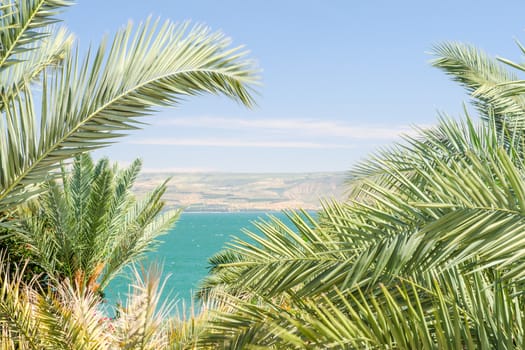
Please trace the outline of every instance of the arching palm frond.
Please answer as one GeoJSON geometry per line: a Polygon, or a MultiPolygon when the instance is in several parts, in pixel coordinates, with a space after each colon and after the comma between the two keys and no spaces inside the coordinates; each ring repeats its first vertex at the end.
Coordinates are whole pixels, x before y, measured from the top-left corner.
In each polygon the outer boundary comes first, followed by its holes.
{"type": "Polygon", "coordinates": [[[238,48],[230,48],[230,41],[220,33],[210,33],[208,29],[198,26],[188,30],[188,25],[175,25],[168,22],[161,25],[156,21],[149,20],[134,31],[131,25],[120,31],[115,37],[108,50],[103,42],[98,49],[81,62],[77,51],[66,53],[60,69],[44,69],[42,105],[39,123],[28,87],[22,94],[25,98],[19,97],[5,102],[6,113],[0,126],[5,136],[0,144],[0,159],[2,163],[2,172],[0,178],[0,204],[9,205],[25,200],[31,196],[30,186],[41,181],[57,168],[59,162],[80,153],[104,146],[114,137],[121,136],[127,131],[138,127],[138,117],[150,114],[154,107],[173,105],[185,96],[206,93],[224,94],[250,107],[253,103],[249,86],[258,80],[252,62],[245,59],[245,53],[238,48]]]}
{"type": "Polygon", "coordinates": [[[393,278],[424,272],[428,269],[443,269],[453,266],[464,266],[467,270],[473,268],[491,268],[501,271],[503,279],[521,280],[524,273],[523,265],[525,242],[525,218],[525,186],[523,169],[516,168],[504,149],[492,154],[485,155],[467,154],[467,159],[446,163],[437,158],[428,159],[427,167],[418,169],[418,183],[397,173],[400,186],[396,191],[370,183],[372,201],[354,203],[344,207],[346,218],[335,212],[322,212],[324,225],[311,224],[297,216],[292,218],[295,231],[278,220],[257,226],[262,237],[256,233],[247,233],[251,241],[235,240],[231,248],[238,260],[219,265],[214,271],[228,276],[239,288],[272,297],[287,292],[299,295],[316,295],[337,286],[341,290],[372,285],[379,282],[387,283],[393,278]],[[342,219],[344,227],[326,228],[329,216],[333,216],[332,223],[342,219]]]}
{"type": "Polygon", "coordinates": [[[494,58],[489,57],[486,53],[471,45],[447,42],[436,46],[433,51],[433,55],[437,57],[432,61],[432,65],[442,70],[451,77],[465,87],[468,92],[472,94],[474,104],[477,108],[481,116],[486,119],[494,118],[500,122],[507,118],[508,106],[512,105],[516,111],[525,112],[525,99],[521,96],[517,95],[506,100],[507,107],[501,109],[502,97],[493,98],[484,92],[501,87],[501,85],[518,79],[518,75],[509,71],[506,66],[494,58]]]}
{"type": "Polygon", "coordinates": [[[365,200],[366,194],[364,194],[366,187],[365,182],[372,182],[376,184],[394,189],[400,186],[397,176],[391,176],[392,172],[401,174],[406,177],[413,178],[417,173],[416,169],[428,167],[429,159],[437,158],[446,163],[467,158],[469,153],[482,154],[492,153],[501,148],[505,149],[515,164],[519,165],[525,154],[525,136],[520,132],[506,128],[498,128],[494,122],[476,122],[465,112],[465,119],[460,121],[444,116],[440,117],[436,126],[424,129],[415,129],[419,133],[415,136],[404,136],[404,142],[388,147],[356,165],[349,173],[347,184],[349,188],[349,198],[354,199],[365,200]]]}
{"type": "Polygon", "coordinates": [[[203,345],[221,344],[216,348],[365,349],[438,349],[521,348],[524,343],[523,291],[525,272],[525,141],[523,129],[525,83],[506,71],[505,64],[519,70],[525,70],[524,66],[501,58],[502,65],[469,46],[447,44],[437,48],[438,58],[434,63],[467,87],[482,118],[481,123],[474,122],[467,114],[463,122],[441,119],[436,127],[420,131],[417,137],[406,137],[404,142],[382,152],[352,170],[350,197],[345,203],[326,203],[315,221],[295,216],[289,229],[279,220],[258,224],[256,232],[248,233],[248,239],[236,239],[226,251],[213,258],[214,265],[207,286],[224,288],[234,311],[218,313],[202,341],[203,345]]]}
{"type": "Polygon", "coordinates": [[[428,347],[454,348],[483,343],[506,348],[523,341],[522,315],[509,316],[515,306],[523,304],[522,296],[514,294],[523,287],[525,248],[525,171],[521,157],[513,147],[496,142],[486,148],[478,147],[463,152],[460,158],[435,151],[417,155],[421,148],[414,148],[412,157],[420,162],[408,176],[393,165],[382,170],[389,182],[384,185],[371,179],[361,180],[362,196],[344,204],[326,204],[317,221],[291,214],[293,229],[278,220],[257,225],[258,232],[248,233],[249,240],[234,240],[230,252],[218,256],[209,285],[224,286],[231,294],[242,296],[233,313],[218,315],[218,321],[210,326],[209,339],[230,344],[232,349],[259,345],[280,348],[342,348],[373,348],[387,344],[394,348],[428,347]],[[497,318],[488,314],[496,308],[505,308],[497,318]],[[418,287],[406,294],[411,284],[418,287]],[[484,324],[490,315],[492,322],[484,324]]]}
{"type": "Polygon", "coordinates": [[[66,54],[70,50],[73,43],[73,36],[67,32],[64,28],[50,28],[53,34],[44,38],[38,42],[30,44],[28,50],[17,55],[19,62],[15,65],[10,66],[9,68],[0,70],[0,87],[3,97],[0,103],[0,110],[3,111],[5,106],[6,101],[15,100],[25,87],[33,83],[38,83],[40,79],[40,74],[47,68],[59,67],[66,54]]]}
{"type": "Polygon", "coordinates": [[[444,43],[435,47],[433,53],[437,58],[431,63],[450,75],[471,93],[473,102],[482,118],[482,123],[474,122],[465,109],[465,119],[457,122],[446,116],[441,116],[438,126],[420,130],[419,137],[404,136],[404,142],[385,149],[355,166],[350,172],[350,197],[356,197],[360,191],[359,180],[373,177],[375,182],[386,184],[390,181],[383,177],[385,168],[396,168],[409,176],[420,164],[420,159],[429,153],[436,155],[441,154],[446,159],[452,157],[462,157],[466,151],[481,152],[488,152],[495,147],[504,147],[515,155],[523,156],[525,142],[520,120],[525,112],[525,99],[519,91],[511,88],[519,83],[518,76],[507,69],[509,65],[515,68],[520,66],[507,60],[500,59],[504,64],[499,62],[473,46],[459,43],[444,43]]]}

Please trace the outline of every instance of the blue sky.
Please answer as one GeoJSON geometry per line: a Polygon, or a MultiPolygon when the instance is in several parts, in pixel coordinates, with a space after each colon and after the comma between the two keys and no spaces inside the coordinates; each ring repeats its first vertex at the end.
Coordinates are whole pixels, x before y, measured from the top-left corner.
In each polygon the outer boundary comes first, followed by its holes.
{"type": "Polygon", "coordinates": [[[524,4],[520,1],[506,1],[497,4],[493,1],[265,1],[197,0],[189,1],[167,0],[134,1],[114,0],[80,0],[62,16],[67,27],[76,34],[81,46],[98,43],[104,34],[111,35],[131,19],[138,24],[150,14],[178,22],[190,20],[224,32],[238,45],[246,45],[262,70],[262,82],[255,110],[248,110],[224,98],[211,96],[191,98],[175,108],[162,110],[147,120],[150,126],[123,139],[119,143],[96,153],[124,163],[141,156],[146,171],[296,172],[317,171],[345,171],[376,148],[395,142],[400,133],[409,131],[411,125],[433,125],[438,111],[444,111],[455,117],[460,116],[463,101],[469,101],[463,90],[443,74],[429,65],[429,52],[434,44],[446,41],[460,41],[474,44],[491,54],[518,60],[522,59],[513,40],[525,40],[524,4]]]}

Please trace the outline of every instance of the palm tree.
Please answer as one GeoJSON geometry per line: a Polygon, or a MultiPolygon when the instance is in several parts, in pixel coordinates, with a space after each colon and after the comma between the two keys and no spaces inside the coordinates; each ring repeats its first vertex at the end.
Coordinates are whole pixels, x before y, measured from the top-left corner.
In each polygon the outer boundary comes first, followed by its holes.
{"type": "Polygon", "coordinates": [[[442,115],[436,127],[420,131],[418,135],[377,154],[351,170],[349,198],[343,203],[327,202],[316,219],[303,212],[289,212],[291,228],[276,218],[257,224],[258,232],[247,232],[248,239],[236,239],[227,250],[212,258],[212,274],[203,287],[208,289],[221,288],[226,290],[222,297],[237,309],[233,313],[218,312],[216,321],[210,324],[207,336],[200,340],[203,345],[234,349],[255,347],[300,349],[309,348],[363,348],[434,349],[481,348],[516,349],[525,346],[524,308],[525,244],[525,165],[524,100],[525,84],[506,70],[507,65],[523,71],[525,67],[503,59],[499,63],[472,47],[459,44],[445,44],[437,47],[435,65],[449,73],[470,91],[482,122],[475,122],[466,110],[464,120],[459,122],[442,115]]]}
{"type": "Polygon", "coordinates": [[[166,188],[165,182],[138,201],[131,191],[142,165],[139,160],[134,161],[128,169],[120,170],[115,166],[111,167],[107,159],[101,159],[95,165],[88,153],[75,157],[71,171],[63,167],[61,184],[51,180],[43,186],[45,192],[35,201],[21,209],[22,229],[17,235],[21,245],[30,251],[30,261],[45,271],[47,275],[60,280],[67,279],[74,281],[73,285],[81,289],[102,290],[108,283],[125,265],[138,259],[147,251],[151,250],[156,238],[172,226],[180,214],[180,210],[171,210],[161,214],[164,204],[160,199],[166,188]]]}

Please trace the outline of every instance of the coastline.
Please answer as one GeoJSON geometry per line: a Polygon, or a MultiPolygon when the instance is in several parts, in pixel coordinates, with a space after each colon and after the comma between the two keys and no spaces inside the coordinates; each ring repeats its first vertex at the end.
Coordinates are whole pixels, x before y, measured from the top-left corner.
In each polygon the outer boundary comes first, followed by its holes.
{"type": "Polygon", "coordinates": [[[137,179],[134,192],[140,197],[164,182],[167,177],[171,177],[166,192],[163,197],[167,208],[184,208],[184,212],[267,212],[271,211],[277,212],[294,208],[315,211],[321,208],[321,199],[343,199],[345,185],[346,173],[341,172],[299,173],[289,174],[255,173],[147,173],[137,179]]]}

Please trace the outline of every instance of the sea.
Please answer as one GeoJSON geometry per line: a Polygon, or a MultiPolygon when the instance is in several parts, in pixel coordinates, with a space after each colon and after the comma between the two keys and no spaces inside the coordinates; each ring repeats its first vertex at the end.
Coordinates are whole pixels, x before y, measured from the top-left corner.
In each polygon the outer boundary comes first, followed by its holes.
{"type": "MultiPolygon", "coordinates": [[[[144,265],[154,263],[162,265],[162,278],[165,282],[162,299],[172,303],[190,305],[202,279],[208,274],[209,270],[208,258],[223,249],[235,237],[244,237],[243,228],[257,233],[253,223],[260,220],[267,220],[270,215],[286,221],[285,215],[281,212],[185,212],[167,233],[159,238],[159,243],[154,251],[146,254],[145,258],[139,262],[144,265]]],[[[125,303],[129,291],[130,279],[130,269],[125,267],[121,274],[111,281],[104,291],[108,306],[125,303]]]]}

